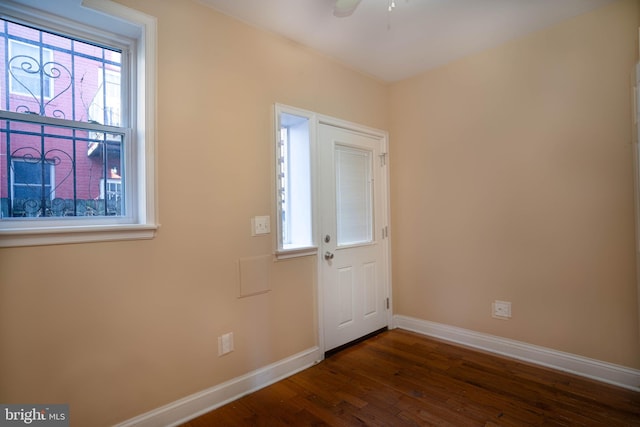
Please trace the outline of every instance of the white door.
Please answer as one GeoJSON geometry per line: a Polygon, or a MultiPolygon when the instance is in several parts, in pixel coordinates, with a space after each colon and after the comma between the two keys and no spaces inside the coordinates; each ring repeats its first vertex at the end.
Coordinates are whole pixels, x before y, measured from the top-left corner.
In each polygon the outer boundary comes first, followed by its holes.
{"type": "Polygon", "coordinates": [[[388,326],[388,271],[386,171],[384,148],[386,139],[322,124],[319,130],[319,147],[320,163],[319,178],[321,218],[320,288],[322,293],[323,323],[325,352],[388,326]]]}

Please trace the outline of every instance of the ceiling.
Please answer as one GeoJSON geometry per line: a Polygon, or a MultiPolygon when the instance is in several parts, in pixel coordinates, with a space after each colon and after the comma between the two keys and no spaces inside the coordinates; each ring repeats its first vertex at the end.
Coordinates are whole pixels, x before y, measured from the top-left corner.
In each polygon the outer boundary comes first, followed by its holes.
{"type": "Polygon", "coordinates": [[[397,7],[388,13],[388,0],[363,0],[351,16],[340,18],[333,15],[334,0],[198,0],[204,4],[256,27],[277,33],[330,56],[353,68],[387,82],[398,81],[472,53],[482,50],[602,6],[614,0],[395,0],[397,7]]]}

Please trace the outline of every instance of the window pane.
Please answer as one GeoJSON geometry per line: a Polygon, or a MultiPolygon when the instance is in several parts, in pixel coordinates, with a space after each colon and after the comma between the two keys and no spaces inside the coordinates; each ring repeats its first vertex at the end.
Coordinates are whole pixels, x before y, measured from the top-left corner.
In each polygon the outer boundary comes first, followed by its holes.
{"type": "Polygon", "coordinates": [[[34,114],[69,120],[98,123],[115,126],[122,126],[121,113],[122,107],[121,90],[121,52],[116,50],[49,33],[4,20],[0,20],[0,77],[0,110],[34,114]]]}
{"type": "Polygon", "coordinates": [[[280,141],[278,147],[278,196],[282,249],[290,249],[313,246],[312,234],[310,152],[310,131],[308,118],[281,112],[280,119],[280,141]]]}
{"type": "Polygon", "coordinates": [[[157,23],[155,18],[114,3],[107,11],[98,5],[77,1],[63,2],[57,12],[47,6],[57,2],[27,0],[0,8],[4,13],[0,15],[0,247],[111,240],[115,238],[153,238],[156,230],[156,123],[155,112],[157,95],[154,89],[157,78],[157,23]],[[39,191],[23,191],[13,172],[13,164],[32,156],[50,170],[48,182],[34,183],[39,191]],[[19,54],[33,58],[25,70],[18,59],[13,65],[19,76],[12,78],[10,61],[19,54]],[[29,200],[29,211],[13,196],[16,192],[21,197],[29,200]],[[27,84],[33,95],[17,82],[19,78],[32,78],[27,84]],[[33,219],[14,218],[33,214],[33,219]],[[77,218],[55,218],[70,214],[77,218]],[[25,154],[27,147],[37,151],[25,154]],[[42,197],[43,192],[54,198],[42,197]]]}
{"type": "Polygon", "coordinates": [[[373,234],[373,224],[371,168],[372,169],[371,152],[359,149],[337,145],[335,146],[336,195],[337,245],[348,245],[371,242],[373,234]]]}
{"type": "Polygon", "coordinates": [[[10,84],[10,93],[27,96],[47,99],[53,97],[53,83],[51,78],[40,72],[39,63],[50,63],[53,57],[51,49],[41,49],[36,45],[13,40],[9,40],[9,46],[10,58],[9,62],[10,84]]]}
{"type": "Polygon", "coordinates": [[[39,159],[28,158],[12,159],[13,187],[12,200],[21,200],[32,199],[36,200],[49,199],[53,199],[52,189],[51,174],[52,165],[48,162],[43,162],[39,159]]]}
{"type": "Polygon", "coordinates": [[[0,125],[0,179],[0,217],[105,216],[125,216],[124,202],[122,191],[124,163],[123,158],[124,133],[109,133],[7,120],[1,120],[0,125]]]}
{"type": "Polygon", "coordinates": [[[33,185],[38,185],[49,183],[51,175],[50,169],[48,164],[42,162],[40,159],[32,160],[31,161],[27,158],[23,158],[22,161],[13,161],[14,184],[33,185]]]}

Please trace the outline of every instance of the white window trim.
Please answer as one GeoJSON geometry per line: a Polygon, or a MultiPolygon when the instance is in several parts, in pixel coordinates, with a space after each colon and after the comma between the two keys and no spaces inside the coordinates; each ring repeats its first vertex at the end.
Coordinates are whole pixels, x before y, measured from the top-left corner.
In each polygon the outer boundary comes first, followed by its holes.
{"type": "Polygon", "coordinates": [[[77,17],[84,14],[82,22],[91,22],[91,18],[86,20],[87,12],[96,23],[102,22],[102,28],[95,28],[78,24],[73,24],[87,34],[98,33],[102,36],[118,39],[117,35],[108,33],[109,25],[104,25],[105,15],[123,24],[125,29],[131,32],[138,39],[137,58],[131,58],[135,65],[136,81],[144,84],[137,84],[132,92],[137,99],[136,108],[132,116],[136,123],[136,137],[135,151],[131,157],[133,165],[129,164],[126,176],[136,177],[136,191],[139,197],[134,207],[135,217],[128,223],[120,223],[88,224],[82,221],[63,218],[51,220],[38,221],[37,226],[32,222],[16,220],[0,221],[0,247],[46,245],[121,240],[152,239],[159,227],[157,212],[156,158],[156,79],[157,57],[157,25],[156,18],[109,0],[82,0],[83,7],[79,7],[77,0],[67,0],[56,2],[34,2],[30,0],[23,0],[19,2],[7,1],[0,5],[0,15],[21,16],[30,21],[51,27],[53,23],[67,20],[44,11],[26,8],[24,4],[52,7],[63,10],[60,4],[65,3],[73,7],[77,17]]]}
{"type": "Polygon", "coordinates": [[[316,255],[318,250],[316,232],[317,228],[316,223],[316,196],[317,192],[316,179],[316,161],[317,157],[316,152],[317,127],[318,119],[316,113],[301,109],[280,104],[275,104],[274,109],[275,116],[274,145],[275,162],[273,170],[275,171],[275,179],[276,221],[277,235],[275,253],[276,259],[284,259],[312,255],[316,255]],[[281,207],[278,201],[278,193],[279,172],[276,166],[279,156],[280,126],[280,115],[284,113],[307,118],[309,120],[310,156],[311,161],[310,168],[311,187],[312,241],[312,245],[307,247],[297,247],[288,249],[283,247],[282,236],[281,207]]]}

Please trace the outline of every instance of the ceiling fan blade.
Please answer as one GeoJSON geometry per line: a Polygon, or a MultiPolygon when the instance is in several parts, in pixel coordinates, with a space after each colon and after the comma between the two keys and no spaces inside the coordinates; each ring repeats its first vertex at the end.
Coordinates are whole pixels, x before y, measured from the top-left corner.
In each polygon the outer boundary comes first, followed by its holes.
{"type": "Polygon", "coordinates": [[[336,0],[335,5],[333,10],[333,14],[338,17],[345,17],[349,16],[354,12],[361,0],[336,0]]]}

